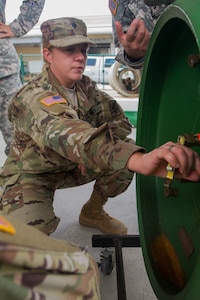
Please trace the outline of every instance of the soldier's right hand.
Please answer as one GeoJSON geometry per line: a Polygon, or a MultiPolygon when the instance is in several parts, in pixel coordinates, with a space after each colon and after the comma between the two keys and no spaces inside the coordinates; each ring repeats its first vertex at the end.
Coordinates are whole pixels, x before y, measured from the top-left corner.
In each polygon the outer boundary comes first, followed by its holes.
{"type": "Polygon", "coordinates": [[[138,59],[144,56],[147,50],[150,38],[150,34],[145,25],[144,21],[140,19],[136,18],[135,18],[130,25],[127,31],[123,32],[122,26],[120,22],[118,21],[115,22],[116,30],[116,32],[118,36],[118,38],[129,58],[137,60],[138,59]]]}
{"type": "Polygon", "coordinates": [[[10,25],[3,24],[5,23],[0,22],[0,38],[14,37],[14,35],[10,27],[8,26],[10,25]]]}

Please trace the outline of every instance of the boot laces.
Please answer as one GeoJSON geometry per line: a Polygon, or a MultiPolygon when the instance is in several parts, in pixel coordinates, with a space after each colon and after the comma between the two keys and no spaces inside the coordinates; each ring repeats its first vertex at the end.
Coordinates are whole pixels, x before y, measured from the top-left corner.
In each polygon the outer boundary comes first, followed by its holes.
{"type": "Polygon", "coordinates": [[[102,216],[109,221],[112,219],[113,219],[102,207],[101,212],[102,216]]]}

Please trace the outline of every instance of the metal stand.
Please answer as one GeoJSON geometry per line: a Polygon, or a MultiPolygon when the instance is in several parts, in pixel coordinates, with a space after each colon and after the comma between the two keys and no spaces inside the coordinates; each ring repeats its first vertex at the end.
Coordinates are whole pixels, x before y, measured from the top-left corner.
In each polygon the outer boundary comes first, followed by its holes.
{"type": "Polygon", "coordinates": [[[102,235],[93,235],[92,238],[92,246],[95,247],[102,247],[104,248],[109,247],[113,247],[115,248],[116,270],[117,280],[118,300],[126,300],[126,288],[125,283],[124,268],[123,264],[122,247],[141,247],[140,243],[140,239],[139,235],[122,235],[118,236],[102,235]]]}

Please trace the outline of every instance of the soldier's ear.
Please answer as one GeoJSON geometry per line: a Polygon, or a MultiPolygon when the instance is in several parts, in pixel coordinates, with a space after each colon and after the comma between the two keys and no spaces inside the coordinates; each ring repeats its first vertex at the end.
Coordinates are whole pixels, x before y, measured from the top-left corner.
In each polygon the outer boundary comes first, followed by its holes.
{"type": "Polygon", "coordinates": [[[43,60],[46,62],[51,63],[51,52],[49,48],[43,48],[43,60]]]}

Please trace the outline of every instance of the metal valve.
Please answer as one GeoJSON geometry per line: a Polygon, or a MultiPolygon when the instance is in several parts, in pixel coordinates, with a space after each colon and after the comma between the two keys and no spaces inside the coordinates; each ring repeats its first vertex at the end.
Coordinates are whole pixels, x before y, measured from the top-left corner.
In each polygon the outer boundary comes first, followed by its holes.
{"type": "MultiPolygon", "coordinates": [[[[175,169],[170,166],[170,164],[168,164],[166,168],[167,172],[167,175],[164,184],[164,195],[167,197],[176,197],[177,195],[178,194],[176,189],[171,187],[171,186],[174,176],[175,169]]],[[[179,135],[177,139],[177,143],[183,145],[188,146],[186,147],[200,146],[200,133],[196,133],[198,134],[189,134],[179,135]]],[[[181,182],[183,182],[182,180],[181,182]]]]}

